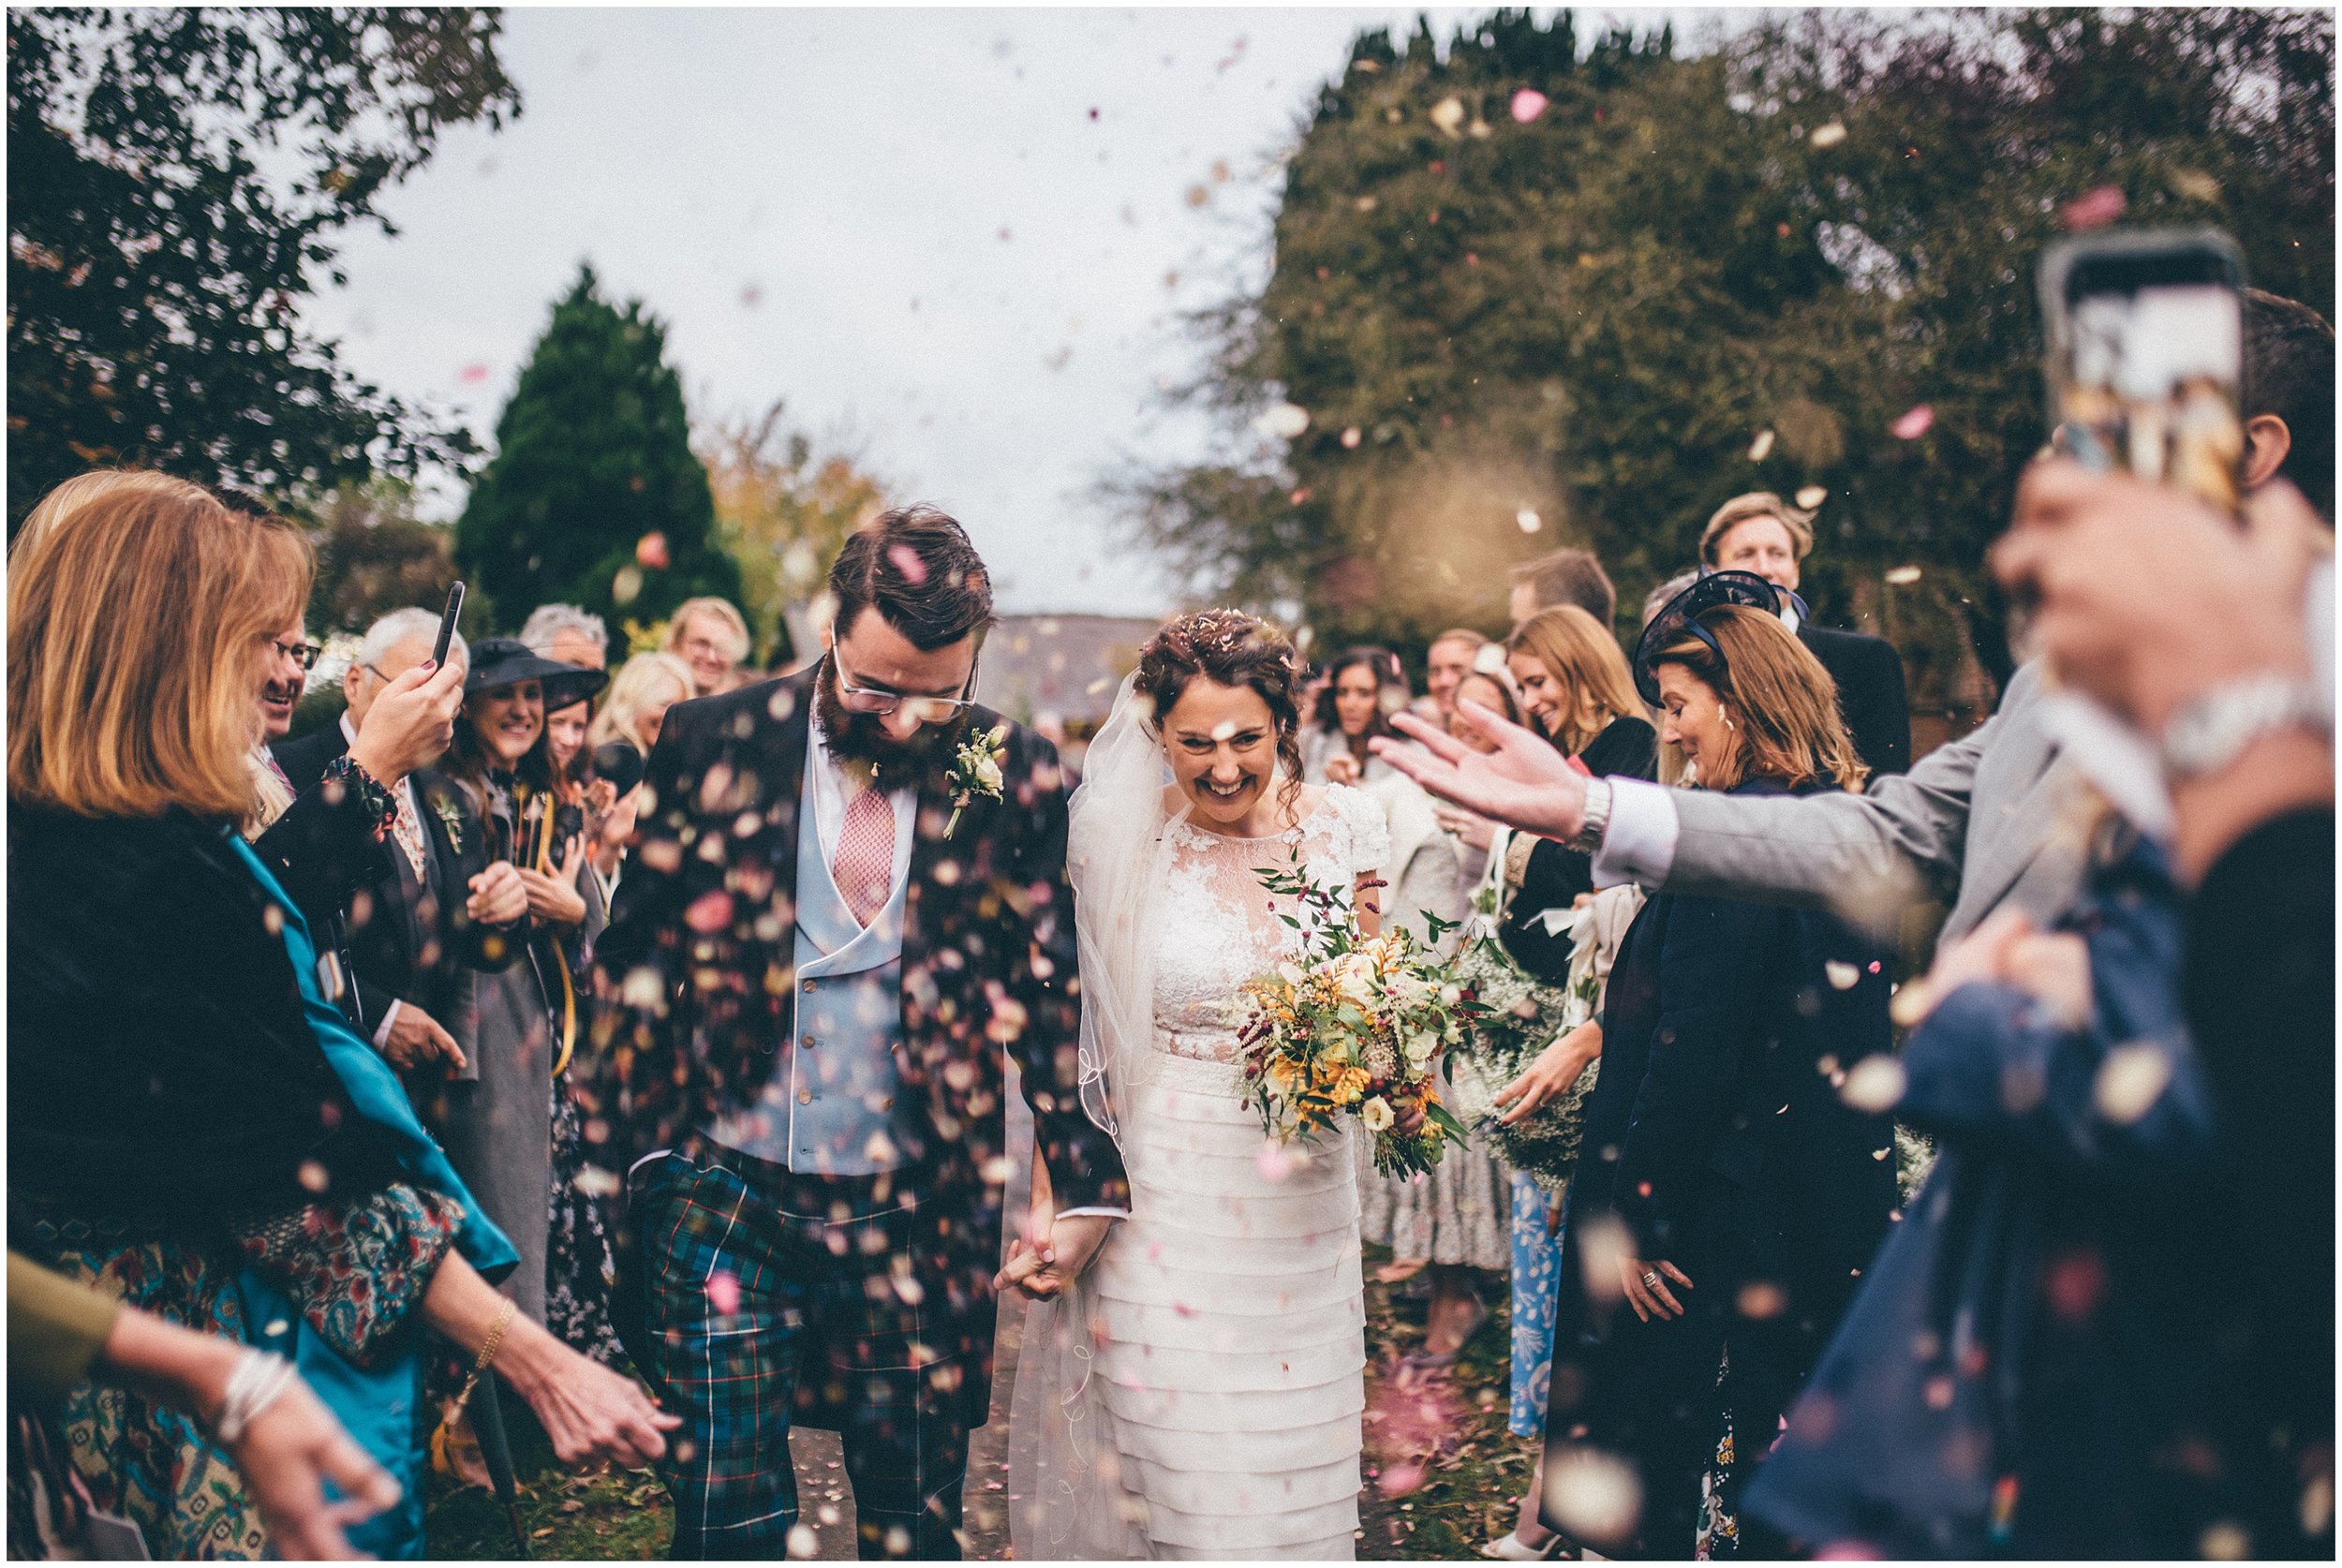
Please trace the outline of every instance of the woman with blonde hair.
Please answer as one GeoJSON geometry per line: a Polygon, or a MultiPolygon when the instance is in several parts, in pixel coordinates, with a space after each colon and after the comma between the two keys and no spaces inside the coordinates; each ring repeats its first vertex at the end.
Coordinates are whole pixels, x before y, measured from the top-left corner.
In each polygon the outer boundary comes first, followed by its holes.
{"type": "Polygon", "coordinates": [[[753,642],[742,613],[724,598],[709,596],[688,599],[676,609],[670,622],[663,650],[680,658],[690,673],[693,696],[718,695],[739,684],[739,667],[748,657],[753,642]]]}
{"type": "MultiPolygon", "coordinates": [[[[399,1506],[351,1532],[355,1545],[385,1556],[421,1554],[422,1462],[413,1416],[422,1398],[420,1324],[439,1331],[467,1362],[500,1371],[534,1408],[564,1459],[643,1463],[663,1452],[660,1417],[634,1386],[574,1355],[500,1297],[479,1272],[509,1269],[513,1254],[414,1118],[395,1076],[327,1000],[306,920],[236,828],[253,807],[252,755],[282,629],[297,617],[312,574],[307,543],[288,524],[237,513],[194,484],[142,482],[85,492],[65,525],[39,528],[12,553],[7,591],[9,980],[12,1220],[40,1263],[167,1319],[250,1342],[214,1417],[225,1437],[286,1387],[289,1360],[405,1491],[399,1506]]],[[[245,1482],[194,1420],[137,1395],[82,1383],[66,1401],[69,1457],[98,1507],[130,1518],[156,1556],[258,1558],[270,1544],[245,1482]]]]}
{"type": "MultiPolygon", "coordinates": [[[[1506,644],[1508,664],[1530,724],[1593,775],[1653,777],[1659,734],[1643,714],[1625,659],[1611,633],[1589,613],[1572,604],[1541,611],[1520,625],[1506,644]]],[[[1507,881],[1515,889],[1499,932],[1504,945],[1524,970],[1547,984],[1564,982],[1574,948],[1566,917],[1579,896],[1593,892],[1591,856],[1550,841],[1517,836],[1508,847],[1507,881]]]]}
{"type": "MultiPolygon", "coordinates": [[[[1589,1099],[1579,1162],[1571,1185],[1548,1417],[1547,1476],[1624,1461],[1636,1471],[1643,1505],[1635,1520],[1594,1519],[1551,1487],[1544,1523],[1608,1556],[1786,1556],[1786,1541],[1752,1539],[1737,1503],[1886,1234],[1895,1199],[1891,1121],[1840,1099],[1849,1069],[1891,1051],[1885,952],[1875,940],[1824,912],[1663,891],[1652,895],[1620,946],[1602,1011],[1602,1072],[1589,1099]]],[[[1668,738],[1682,748],[1694,787],[1735,793],[1792,794],[1859,789],[1862,777],[1827,672],[1771,613],[1771,587],[1748,573],[1721,573],[1699,581],[1653,620],[1638,649],[1637,686],[1660,703],[1668,738]]]]}
{"type": "Polygon", "coordinates": [[[666,652],[634,654],[616,670],[586,736],[589,748],[616,738],[629,742],[646,758],[656,744],[665,712],[677,703],[691,699],[695,691],[693,668],[677,655],[666,652]]]}

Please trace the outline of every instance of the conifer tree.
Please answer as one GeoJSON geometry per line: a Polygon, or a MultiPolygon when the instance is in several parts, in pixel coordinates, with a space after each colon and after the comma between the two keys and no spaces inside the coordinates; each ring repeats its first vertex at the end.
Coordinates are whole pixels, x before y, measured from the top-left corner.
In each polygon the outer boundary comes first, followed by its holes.
{"type": "Polygon", "coordinates": [[[614,621],[663,618],[683,599],[704,593],[737,599],[739,570],[713,538],[714,511],[707,473],[692,449],[679,376],[664,360],[664,327],[636,300],[620,308],[604,300],[588,265],[555,310],[497,422],[497,451],[470,495],[456,531],[456,555],[472,586],[491,597],[497,625],[515,626],[536,604],[575,602],[614,621]]]}

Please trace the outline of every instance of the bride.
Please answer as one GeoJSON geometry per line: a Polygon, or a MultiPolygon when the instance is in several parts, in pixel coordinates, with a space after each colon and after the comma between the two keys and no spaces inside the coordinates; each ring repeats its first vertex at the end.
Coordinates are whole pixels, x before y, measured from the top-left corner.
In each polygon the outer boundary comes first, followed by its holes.
{"type": "MultiPolygon", "coordinates": [[[[1072,868],[1081,944],[1086,1105],[1119,1142],[1132,1183],[1132,1212],[1084,1275],[1064,1281],[1019,1241],[1001,1278],[1048,1297],[1029,1307],[1012,1410],[1011,1480],[1014,1555],[1024,1559],[1351,1559],[1357,1520],[1363,1403],[1364,1317],[1355,1163],[1344,1141],[1272,1146],[1235,1074],[1240,989],[1297,946],[1294,900],[1270,896],[1256,873],[1304,866],[1317,885],[1353,889],[1387,853],[1381,809],[1356,791],[1300,784],[1293,650],[1271,627],[1234,611],[1185,615],[1157,633],[1089,753],[1086,779],[1072,802],[1072,868]]],[[[1359,924],[1374,928],[1371,896],[1357,897],[1359,924]]],[[[1051,1213],[1046,1191],[1035,1191],[1035,1214],[1051,1213]]]]}

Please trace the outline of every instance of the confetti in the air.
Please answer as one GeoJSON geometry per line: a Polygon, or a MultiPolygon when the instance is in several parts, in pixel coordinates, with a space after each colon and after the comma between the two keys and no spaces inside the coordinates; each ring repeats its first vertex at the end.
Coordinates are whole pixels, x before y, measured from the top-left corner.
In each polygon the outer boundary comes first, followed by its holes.
{"type": "Polygon", "coordinates": [[[1273,1185],[1280,1184],[1288,1178],[1294,1167],[1294,1161],[1290,1151],[1281,1143],[1271,1139],[1263,1142],[1257,1156],[1257,1164],[1263,1179],[1273,1185]]]}
{"type": "Polygon", "coordinates": [[[1370,214],[1375,210],[1378,204],[1378,199],[1371,195],[1363,195],[1356,199],[1354,204],[1356,211],[1361,214],[1370,214]]]}
{"type": "Polygon", "coordinates": [[[2127,209],[2127,196],[2119,186],[2110,185],[2097,187],[2072,200],[2060,210],[2058,216],[2061,226],[2070,231],[2083,231],[2102,227],[2121,217],[2127,209]]]}
{"type": "Polygon", "coordinates": [[[741,1292],[738,1279],[729,1271],[716,1270],[707,1280],[705,1289],[710,1307],[719,1315],[728,1317],[737,1312],[740,1303],[741,1292]]]}
{"type": "Polygon", "coordinates": [[[2160,1098],[2172,1076],[2171,1061],[2160,1047],[2144,1042],[2115,1047],[2102,1061],[2093,1082],[2093,1100],[2101,1116],[2119,1125],[2131,1125],[2142,1118],[2160,1098]]]}
{"type": "Polygon", "coordinates": [[[485,381],[489,375],[489,368],[485,363],[476,362],[464,366],[459,372],[458,378],[461,383],[467,385],[475,385],[485,381]]]}
{"type": "Polygon", "coordinates": [[[1880,1113],[1890,1109],[1902,1100],[1907,1084],[1907,1075],[1902,1064],[1892,1057],[1880,1053],[1866,1057],[1850,1070],[1840,1092],[1844,1103],[1860,1111],[1880,1113]]]}
{"type": "Polygon", "coordinates": [[[1531,508],[1524,507],[1516,511],[1515,522],[1523,533],[1534,534],[1541,530],[1542,520],[1538,512],[1531,508]]]}
{"type": "Polygon", "coordinates": [[[1616,1457],[1589,1445],[1568,1444],[1554,1447],[1547,1468],[1544,1497],[1546,1516],[1571,1536],[1593,1545],[1615,1545],[1631,1537],[1640,1517],[1643,1500],[1640,1480],[1634,1469],[1616,1457]]]}
{"type": "Polygon", "coordinates": [[[897,544],[888,550],[888,559],[911,586],[916,587],[924,584],[927,575],[926,564],[909,545],[897,544]]]}
{"type": "Polygon", "coordinates": [[[621,606],[628,605],[640,596],[644,584],[643,570],[633,564],[623,567],[614,575],[611,591],[614,602],[621,606]]]}
{"type": "Polygon", "coordinates": [[[1916,565],[1904,565],[1888,570],[1884,575],[1884,581],[1890,585],[1906,585],[1919,582],[1922,575],[1921,568],[1916,565]]]}
{"type": "Polygon", "coordinates": [[[1549,103],[1547,96],[1534,89],[1522,88],[1515,93],[1510,103],[1510,112],[1515,122],[1524,125],[1533,123],[1539,118],[1549,103]]]}
{"type": "Polygon", "coordinates": [[[671,563],[668,542],[662,531],[653,531],[639,538],[634,552],[637,564],[645,570],[665,570],[671,563]]]}
{"type": "Polygon", "coordinates": [[[1468,116],[1460,98],[1451,96],[1441,99],[1431,110],[1429,117],[1434,126],[1451,138],[1460,138],[1460,128],[1468,116]]]}
{"type": "Polygon", "coordinates": [[[1775,433],[1769,428],[1759,432],[1752,442],[1747,453],[1748,462],[1761,463],[1771,454],[1775,442],[1775,433]]]}
{"type": "Polygon", "coordinates": [[[1825,970],[1829,983],[1832,988],[1840,991],[1850,990],[1859,983],[1860,972],[1856,965],[1837,960],[1830,960],[1825,963],[1825,970]]]}
{"type": "Polygon", "coordinates": [[[1293,439],[1303,434],[1309,427],[1311,417],[1306,409],[1288,402],[1281,402],[1270,406],[1254,422],[1256,428],[1262,435],[1280,439],[1293,439]]]}
{"type": "Polygon", "coordinates": [[[1890,433],[1900,439],[1912,440],[1923,436],[1933,425],[1934,415],[1931,405],[1920,404],[1914,407],[1897,419],[1890,426],[1890,433]]]}
{"type": "Polygon", "coordinates": [[[750,282],[743,286],[740,295],[741,303],[744,307],[752,309],[760,305],[763,296],[763,290],[760,285],[754,282],[750,282]]]}
{"type": "Polygon", "coordinates": [[[1848,132],[1843,124],[1834,120],[1816,127],[1811,134],[1810,141],[1813,146],[1819,149],[1825,149],[1835,146],[1845,141],[1848,132]]]}
{"type": "Polygon", "coordinates": [[[1828,497],[1828,492],[1824,486],[1810,485],[1801,488],[1795,494],[1794,500],[1801,509],[1811,510],[1819,507],[1828,497]]]}
{"type": "Polygon", "coordinates": [[[1207,186],[1199,183],[1190,185],[1185,194],[1186,204],[1193,208],[1201,208],[1209,201],[1209,192],[1207,186]]]}

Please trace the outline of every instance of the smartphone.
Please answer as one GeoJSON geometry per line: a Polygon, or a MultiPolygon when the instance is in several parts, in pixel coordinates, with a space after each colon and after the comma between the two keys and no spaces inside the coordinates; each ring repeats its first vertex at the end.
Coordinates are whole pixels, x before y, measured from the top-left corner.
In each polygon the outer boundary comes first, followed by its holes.
{"type": "Polygon", "coordinates": [[[438,629],[432,658],[435,669],[444,666],[463,603],[466,590],[464,581],[458,580],[452,584],[438,629]]]}
{"type": "Polygon", "coordinates": [[[2056,242],[2043,255],[2038,276],[2045,328],[2049,401],[2055,450],[2097,471],[2121,470],[2188,492],[2232,515],[2241,509],[2245,436],[2241,410],[2243,264],[2235,242],[2216,229],[2151,229],[2090,234],[2056,242]]]}

